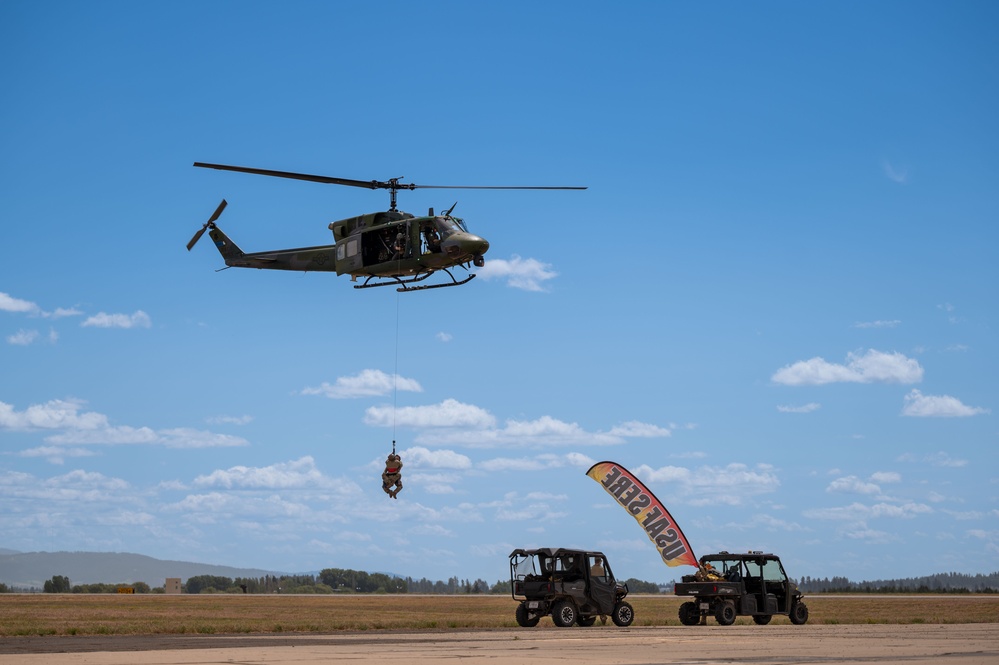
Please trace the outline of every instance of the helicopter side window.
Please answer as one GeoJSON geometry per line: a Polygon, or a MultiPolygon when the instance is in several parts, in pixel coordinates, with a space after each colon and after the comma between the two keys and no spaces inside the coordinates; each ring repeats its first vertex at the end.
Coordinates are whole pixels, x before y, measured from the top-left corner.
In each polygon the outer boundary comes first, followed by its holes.
{"type": "Polygon", "coordinates": [[[441,239],[438,230],[432,225],[428,224],[422,228],[423,247],[423,254],[436,253],[441,252],[441,239]]]}

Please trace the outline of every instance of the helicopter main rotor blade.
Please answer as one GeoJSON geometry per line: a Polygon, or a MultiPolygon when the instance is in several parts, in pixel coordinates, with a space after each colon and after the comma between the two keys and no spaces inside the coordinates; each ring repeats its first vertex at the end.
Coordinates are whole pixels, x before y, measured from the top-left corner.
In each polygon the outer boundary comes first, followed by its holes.
{"type": "MultiPolygon", "coordinates": [[[[377,181],[365,181],[324,176],[254,168],[195,162],[194,166],[199,167],[277,177],[309,181],[327,184],[335,184],[373,189],[388,188],[390,184],[377,181]]],[[[401,185],[398,188],[404,188],[409,186],[401,185]]]]}
{"type": "Polygon", "coordinates": [[[373,189],[406,190],[425,189],[433,188],[438,189],[469,189],[492,190],[584,190],[588,187],[538,186],[469,186],[447,185],[421,185],[409,183],[399,183],[400,177],[384,181],[373,180],[367,181],[265,169],[195,162],[194,167],[207,168],[308,181],[326,184],[334,184],[373,189]]]}
{"type": "Polygon", "coordinates": [[[408,187],[415,189],[421,188],[424,189],[434,188],[439,189],[468,189],[491,190],[585,190],[589,188],[585,186],[470,186],[448,185],[419,185],[413,184],[408,187]]]}

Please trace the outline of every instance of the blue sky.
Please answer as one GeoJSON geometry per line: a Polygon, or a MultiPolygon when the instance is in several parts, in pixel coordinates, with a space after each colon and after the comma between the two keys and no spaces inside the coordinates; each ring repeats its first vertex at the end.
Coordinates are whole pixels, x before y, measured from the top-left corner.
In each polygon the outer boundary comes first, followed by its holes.
{"type": "Polygon", "coordinates": [[[619,576],[668,581],[686,571],[664,567],[642,530],[584,472],[594,461],[613,460],[635,471],[671,510],[696,552],[759,549],[781,553],[791,574],[869,579],[999,569],[998,381],[999,361],[999,165],[998,6],[990,2],[538,3],[87,3],[14,1],[0,4],[3,102],[0,114],[0,547],[23,551],[112,551],[293,572],[340,566],[428,578],[503,579],[515,547],[560,546],[602,549],[619,576]],[[228,269],[208,242],[187,253],[185,244],[224,197],[230,202],[219,225],[247,251],[331,243],[328,222],[388,207],[387,193],[192,168],[193,161],[423,184],[589,186],[585,192],[405,191],[399,207],[415,213],[450,207],[492,245],[477,279],[461,288],[400,295],[390,289],[361,291],[333,275],[228,269]],[[403,458],[405,488],[395,502],[381,493],[379,475],[394,436],[403,458]]]}

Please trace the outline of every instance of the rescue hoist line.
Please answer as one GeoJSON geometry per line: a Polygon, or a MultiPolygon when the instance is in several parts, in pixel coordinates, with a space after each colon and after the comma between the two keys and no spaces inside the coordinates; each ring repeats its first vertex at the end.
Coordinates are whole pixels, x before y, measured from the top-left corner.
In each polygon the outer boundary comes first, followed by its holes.
{"type": "Polygon", "coordinates": [[[392,454],[396,454],[396,422],[398,373],[399,351],[400,310],[400,295],[397,291],[396,300],[396,319],[395,342],[395,352],[393,376],[393,425],[392,454]]]}
{"type": "Polygon", "coordinates": [[[395,356],[393,374],[393,404],[392,415],[393,427],[392,452],[387,456],[385,470],[382,475],[382,482],[383,491],[393,499],[396,499],[403,486],[401,479],[401,469],[403,465],[400,457],[396,451],[396,421],[398,382],[398,367],[400,316],[399,293],[396,297],[396,327],[395,356]]]}

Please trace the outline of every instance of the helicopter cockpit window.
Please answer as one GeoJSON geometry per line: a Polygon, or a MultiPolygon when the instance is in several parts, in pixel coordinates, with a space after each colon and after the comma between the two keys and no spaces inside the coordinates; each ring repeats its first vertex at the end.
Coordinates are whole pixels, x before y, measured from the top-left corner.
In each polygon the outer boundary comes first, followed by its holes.
{"type": "Polygon", "coordinates": [[[446,217],[435,217],[435,223],[442,239],[445,239],[454,233],[460,232],[463,230],[455,223],[454,218],[446,217]]]}

